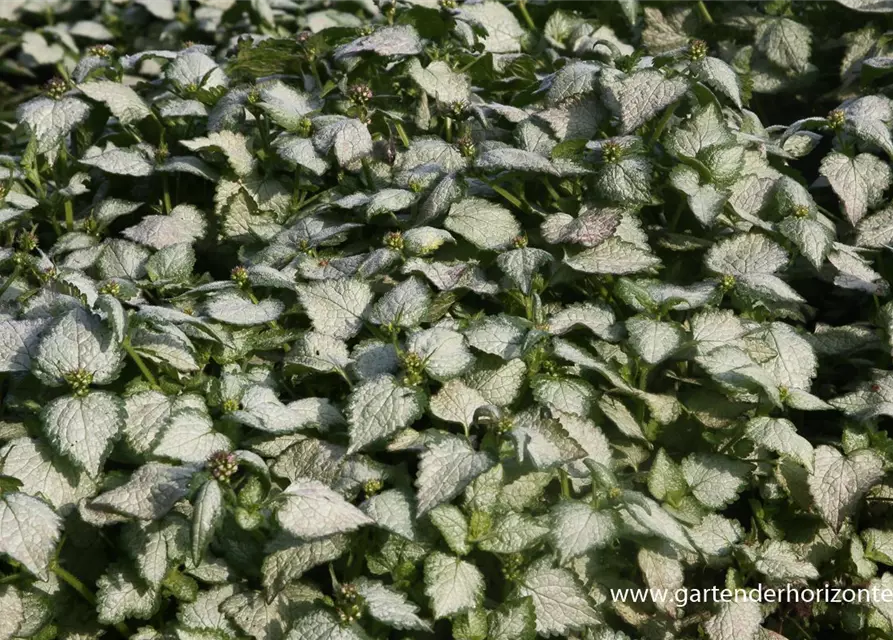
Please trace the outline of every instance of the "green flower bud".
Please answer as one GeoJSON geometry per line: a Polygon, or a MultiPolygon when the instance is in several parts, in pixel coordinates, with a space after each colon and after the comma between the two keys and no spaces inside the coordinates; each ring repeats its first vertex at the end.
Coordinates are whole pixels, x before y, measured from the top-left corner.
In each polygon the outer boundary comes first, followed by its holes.
{"type": "Polygon", "coordinates": [[[702,40],[695,40],[690,43],[688,54],[690,60],[697,61],[704,59],[708,55],[709,48],[706,42],[702,40]]]}
{"type": "Polygon", "coordinates": [[[93,373],[82,368],[64,374],[64,378],[71,388],[74,395],[78,397],[85,397],[89,392],[89,387],[93,380],[93,373]]]}

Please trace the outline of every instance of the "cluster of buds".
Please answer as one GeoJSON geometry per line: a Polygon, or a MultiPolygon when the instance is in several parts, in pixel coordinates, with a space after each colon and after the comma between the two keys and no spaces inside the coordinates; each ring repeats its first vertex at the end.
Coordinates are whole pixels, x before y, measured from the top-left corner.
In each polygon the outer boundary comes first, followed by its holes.
{"type": "Polygon", "coordinates": [[[340,585],[336,598],[338,602],[337,610],[339,618],[342,624],[347,625],[356,622],[362,614],[363,610],[362,600],[355,586],[349,583],[340,585]]]}
{"type": "Polygon", "coordinates": [[[424,185],[423,181],[419,178],[414,176],[409,181],[408,186],[410,190],[414,193],[420,193],[424,189],[424,185]]]}
{"type": "Polygon", "coordinates": [[[704,59],[708,53],[708,46],[706,42],[702,40],[695,40],[689,45],[688,56],[691,61],[698,61],[704,59]]]}
{"type": "Polygon", "coordinates": [[[7,196],[9,192],[9,187],[5,184],[0,184],[0,204],[4,201],[7,196]]]}
{"type": "Polygon", "coordinates": [[[830,111],[827,117],[828,125],[832,130],[837,131],[841,130],[843,128],[845,121],[845,114],[840,108],[830,111]]]}
{"type": "Polygon", "coordinates": [[[44,88],[47,96],[55,100],[60,100],[68,89],[68,85],[66,81],[60,77],[57,76],[52,78],[46,83],[44,88]]]}
{"type": "Polygon", "coordinates": [[[82,367],[64,374],[64,378],[71,388],[74,395],[78,397],[85,397],[89,392],[89,387],[93,380],[93,374],[82,367]]]}
{"type": "Polygon", "coordinates": [[[495,431],[500,434],[506,433],[512,430],[514,426],[514,422],[511,416],[505,415],[500,418],[496,421],[495,426],[495,431]]]}
{"type": "Polygon", "coordinates": [[[723,292],[726,293],[732,290],[736,283],[735,277],[731,275],[724,275],[720,282],[720,287],[723,292]]]}
{"type": "Polygon", "coordinates": [[[234,282],[240,287],[244,287],[248,285],[249,279],[247,269],[243,266],[237,266],[231,270],[230,279],[234,282]]]}
{"type": "Polygon", "coordinates": [[[385,246],[396,251],[402,251],[404,247],[404,239],[402,233],[398,231],[394,231],[392,232],[388,232],[384,237],[383,242],[385,246]]]}
{"type": "Polygon", "coordinates": [[[463,135],[458,139],[456,143],[462,156],[468,158],[473,158],[476,154],[476,149],[473,138],[468,135],[463,135]]]}
{"type": "Polygon", "coordinates": [[[304,117],[298,122],[297,129],[297,133],[303,137],[308,137],[312,131],[312,122],[308,117],[304,117]]]}
{"type": "Polygon", "coordinates": [[[523,555],[519,553],[515,553],[503,557],[502,571],[505,579],[509,581],[517,581],[521,576],[524,565],[524,560],[523,555]]]}
{"type": "Polygon", "coordinates": [[[456,0],[439,0],[439,5],[441,9],[446,10],[451,10],[456,9],[457,5],[456,0]]]}
{"type": "Polygon", "coordinates": [[[18,239],[18,246],[21,251],[30,252],[37,248],[38,244],[38,239],[35,233],[29,230],[20,233],[18,239]]]}
{"type": "Polygon", "coordinates": [[[301,44],[305,43],[312,35],[312,32],[305,30],[297,33],[295,37],[297,42],[301,44]]]}
{"type": "Polygon", "coordinates": [[[240,404],[238,400],[232,398],[228,398],[223,401],[222,406],[224,413],[231,413],[239,410],[240,404]]]}
{"type": "Polygon", "coordinates": [[[465,110],[468,104],[464,101],[454,101],[449,107],[452,114],[456,116],[460,116],[465,110]]]}
{"type": "Polygon", "coordinates": [[[259,88],[256,86],[252,86],[249,90],[247,97],[248,103],[253,105],[259,103],[261,100],[261,96],[259,88]]]}
{"type": "Polygon", "coordinates": [[[121,291],[119,283],[114,281],[110,281],[102,285],[100,289],[100,293],[111,296],[116,297],[120,296],[121,291]]]}
{"type": "Polygon", "coordinates": [[[366,481],[363,486],[363,490],[367,498],[377,494],[383,489],[384,485],[381,479],[371,479],[366,481]]]}
{"type": "Polygon", "coordinates": [[[360,105],[364,105],[373,98],[373,93],[370,87],[365,84],[356,84],[348,87],[348,98],[354,103],[360,105]]]}
{"type": "Polygon", "coordinates": [[[155,152],[155,157],[156,161],[160,163],[165,161],[169,155],[169,151],[168,147],[166,143],[162,141],[159,145],[155,152]]]}
{"type": "Polygon", "coordinates": [[[224,451],[219,451],[212,454],[208,459],[207,466],[214,478],[220,482],[228,483],[231,478],[238,470],[238,466],[235,454],[224,451]]]}
{"type": "Polygon", "coordinates": [[[23,268],[30,264],[31,258],[28,254],[21,251],[17,251],[13,256],[12,260],[14,265],[18,267],[23,268]]]}
{"type": "Polygon", "coordinates": [[[87,55],[100,58],[110,58],[114,50],[110,45],[100,44],[91,46],[87,50],[87,55]]]}
{"type": "Polygon", "coordinates": [[[92,215],[86,219],[83,224],[83,231],[89,235],[98,236],[100,231],[98,222],[92,215]]]}
{"type": "Polygon", "coordinates": [[[602,154],[603,160],[607,163],[617,163],[623,157],[623,149],[621,145],[612,141],[607,141],[602,148],[602,154]]]}
{"type": "MultiPolygon", "coordinates": [[[[37,273],[37,275],[41,282],[46,283],[50,281],[55,280],[58,276],[58,271],[55,266],[51,266],[37,273]]],[[[78,297],[80,297],[82,301],[86,303],[86,295],[82,295],[78,297]]]]}
{"type": "Polygon", "coordinates": [[[528,239],[526,235],[522,234],[517,236],[513,239],[513,246],[516,248],[524,248],[528,246],[528,239]]]}
{"type": "Polygon", "coordinates": [[[808,218],[810,212],[809,207],[805,205],[797,205],[794,209],[793,216],[800,219],[808,218]]]}
{"type": "Polygon", "coordinates": [[[423,371],[423,362],[419,355],[412,352],[407,352],[401,356],[401,365],[405,372],[403,380],[403,385],[414,387],[421,385],[424,380],[423,371]]]}
{"type": "Polygon", "coordinates": [[[551,376],[558,376],[560,372],[559,366],[554,361],[550,360],[546,360],[542,362],[542,367],[545,373],[551,376]]]}

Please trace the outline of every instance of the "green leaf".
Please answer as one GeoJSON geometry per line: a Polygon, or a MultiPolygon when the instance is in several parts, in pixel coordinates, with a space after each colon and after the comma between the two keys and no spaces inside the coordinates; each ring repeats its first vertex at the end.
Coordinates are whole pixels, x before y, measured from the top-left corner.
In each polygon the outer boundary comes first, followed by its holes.
{"type": "Polygon", "coordinates": [[[444,225],[448,230],[461,236],[480,249],[498,251],[509,247],[517,236],[521,233],[521,227],[513,215],[505,208],[481,198],[467,198],[451,205],[447,218],[444,225]]]}
{"type": "Polygon", "coordinates": [[[22,492],[34,495],[40,495],[61,513],[65,513],[76,505],[81,499],[91,497],[96,492],[96,485],[87,474],[72,469],[61,460],[55,459],[47,446],[39,440],[26,437],[10,439],[0,451],[0,472],[21,482],[22,492]]]}
{"type": "Polygon", "coordinates": [[[533,547],[550,532],[547,527],[526,515],[510,512],[497,518],[492,527],[478,543],[478,547],[484,551],[500,554],[508,554],[519,553],[533,547]]]}
{"type": "Polygon", "coordinates": [[[48,580],[49,571],[62,530],[62,520],[47,504],[36,498],[20,492],[5,492],[0,495],[0,521],[3,525],[0,531],[0,552],[19,562],[29,571],[43,580],[48,580]]]}
{"type": "Polygon", "coordinates": [[[855,451],[845,456],[836,449],[826,445],[821,445],[815,448],[814,467],[808,478],[809,491],[820,514],[832,529],[836,531],[840,529],[845,519],[853,513],[864,493],[880,480],[883,474],[883,461],[875,452],[867,449],[855,451]]]}
{"type": "Polygon", "coordinates": [[[399,385],[393,376],[381,375],[355,387],[350,394],[347,410],[350,438],[348,453],[356,452],[375,442],[386,438],[411,424],[422,415],[427,402],[424,393],[419,389],[399,385]]]}
{"type": "Polygon", "coordinates": [[[444,61],[433,61],[426,67],[422,67],[418,60],[414,58],[409,62],[408,73],[409,77],[429,96],[438,102],[448,105],[467,102],[471,94],[471,83],[466,74],[454,72],[444,61]]]}
{"type": "Polygon", "coordinates": [[[435,550],[425,559],[424,570],[425,593],[430,600],[435,619],[445,618],[478,606],[484,596],[484,577],[474,565],[457,558],[435,550]]]}
{"type": "Polygon", "coordinates": [[[91,109],[87,103],[75,97],[65,97],[59,100],[54,100],[43,97],[39,97],[22,104],[17,110],[17,119],[25,125],[34,137],[37,143],[36,152],[40,154],[46,153],[56,148],[63,139],[68,136],[75,127],[87,119],[91,109]]]}
{"type": "Polygon", "coordinates": [[[687,89],[687,83],[680,78],[667,78],[655,69],[643,69],[606,88],[613,108],[620,117],[622,134],[630,133],[651,119],[681,97],[687,89]]]}
{"type": "Polygon", "coordinates": [[[734,501],[746,483],[751,470],[751,465],[724,456],[711,454],[693,454],[683,459],[681,466],[682,473],[694,496],[706,506],[712,509],[719,509],[734,501]]]}
{"type": "Polygon", "coordinates": [[[750,420],[747,425],[746,436],[756,444],[764,447],[781,455],[790,457],[811,471],[813,467],[813,447],[807,439],[798,434],[795,425],[789,420],[781,418],[758,417],[750,420]]]}
{"type": "Polygon", "coordinates": [[[73,309],[55,320],[43,333],[35,357],[35,367],[34,372],[45,384],[56,387],[66,384],[66,376],[75,372],[82,371],[90,375],[92,384],[103,385],[108,384],[115,380],[123,363],[124,351],[105,329],[97,316],[81,309],[73,309]]]}
{"type": "Polygon", "coordinates": [[[191,465],[175,466],[151,462],[137,469],[125,484],[100,494],[89,505],[95,509],[124,515],[146,520],[154,520],[163,517],[179,499],[186,495],[191,479],[197,468],[191,465]]]}
{"type": "Polygon", "coordinates": [[[838,152],[831,152],[821,162],[820,173],[826,177],[840,200],[847,218],[854,225],[858,224],[865,216],[869,208],[879,203],[883,193],[890,185],[893,175],[888,165],[873,155],[864,153],[851,158],[838,152]]]}
{"type": "Polygon", "coordinates": [[[0,321],[0,371],[7,372],[13,372],[30,371],[32,359],[36,354],[41,334],[48,324],[46,319],[20,320],[7,319],[0,321]]]}
{"type": "Polygon", "coordinates": [[[418,325],[430,306],[431,302],[430,290],[418,277],[410,277],[389,291],[376,302],[369,316],[373,323],[381,325],[390,325],[402,327],[413,327],[418,325]]]}
{"type": "Polygon", "coordinates": [[[298,296],[301,304],[311,320],[316,331],[340,339],[352,338],[359,330],[374,296],[367,283],[356,280],[344,279],[322,281],[298,286],[298,296]]]}
{"type": "Polygon", "coordinates": [[[362,579],[355,584],[357,591],[362,598],[369,614],[374,618],[396,629],[402,629],[424,631],[431,631],[431,625],[418,616],[418,607],[407,600],[406,596],[392,589],[377,581],[362,579]]]}
{"type": "Polygon", "coordinates": [[[468,539],[469,532],[467,520],[460,509],[447,503],[432,508],[428,514],[431,521],[441,534],[449,547],[456,555],[461,556],[468,554],[471,549],[468,539]]]}
{"type": "Polygon", "coordinates": [[[717,613],[704,623],[704,628],[710,640],[755,640],[760,637],[760,626],[763,616],[760,609],[760,603],[756,600],[744,599],[720,604],[717,613]]]}
{"type": "Polygon", "coordinates": [[[521,50],[521,40],[525,37],[526,33],[512,12],[504,5],[493,0],[489,0],[478,4],[461,5],[457,17],[461,21],[482,27],[487,34],[479,39],[486,52],[495,53],[513,53],[521,50]]]}
{"type": "Polygon", "coordinates": [[[212,478],[205,482],[195,499],[192,527],[191,542],[191,549],[193,561],[196,565],[200,564],[208,545],[213,538],[215,531],[222,519],[225,511],[224,494],[219,482],[212,478]]]}
{"type": "Polygon", "coordinates": [[[329,536],[333,534],[351,531],[368,524],[372,524],[373,520],[345,500],[337,493],[323,484],[313,480],[297,480],[289,485],[282,493],[282,504],[276,512],[277,522],[288,532],[301,539],[310,540],[329,536]]]}
{"type": "Polygon", "coordinates": [[[684,341],[685,335],[681,328],[669,323],[657,321],[641,316],[637,316],[626,321],[626,326],[632,347],[642,357],[643,361],[651,365],[657,364],[665,360],[678,350],[684,341]]]}
{"type": "Polygon", "coordinates": [[[498,609],[488,614],[488,624],[489,628],[488,639],[493,640],[534,640],[536,635],[536,617],[532,597],[527,597],[507,603],[498,609]]]}
{"type": "Polygon", "coordinates": [[[756,47],[760,50],[774,63],[783,68],[798,72],[802,72],[806,70],[811,53],[811,47],[812,35],[808,27],[787,18],[779,17],[771,17],[763,20],[757,25],[756,34],[756,47]]]}
{"type": "Polygon", "coordinates": [[[583,590],[570,571],[552,567],[550,559],[544,558],[533,563],[521,579],[518,590],[520,597],[531,597],[536,615],[536,632],[546,637],[557,635],[565,636],[569,633],[601,622],[583,590]]]}
{"type": "Polygon", "coordinates": [[[90,99],[104,103],[115,117],[124,125],[139,121],[152,115],[151,109],[134,89],[113,81],[98,80],[79,85],[79,90],[90,99]]]}
{"type": "Polygon", "coordinates": [[[281,315],[285,308],[282,301],[270,298],[262,300],[256,303],[234,292],[226,292],[216,296],[205,304],[205,310],[208,316],[217,321],[240,326],[251,326],[274,321],[281,315]]]}
{"type": "Polygon", "coordinates": [[[69,458],[78,466],[94,477],[98,476],[115,440],[122,428],[125,416],[124,404],[116,395],[105,392],[94,391],[82,397],[69,395],[58,398],[46,405],[41,416],[44,432],[52,447],[60,454],[69,458]]]}
{"type": "Polygon", "coordinates": [[[472,480],[492,467],[496,463],[485,453],[476,451],[461,437],[443,434],[427,446],[420,459],[418,476],[416,481],[418,506],[418,511],[421,516],[434,507],[450,500],[461,493],[472,480]]]}
{"type": "Polygon", "coordinates": [[[126,570],[120,567],[114,567],[97,580],[97,617],[100,623],[110,625],[121,623],[127,618],[132,617],[142,619],[149,619],[156,611],[160,605],[159,591],[141,583],[139,579],[126,570]]]}
{"type": "Polygon", "coordinates": [[[617,532],[615,520],[609,511],[600,511],[583,502],[565,501],[558,504],[552,512],[552,522],[550,534],[550,540],[558,555],[560,562],[565,563],[594,549],[603,548],[612,542],[617,532]]]}

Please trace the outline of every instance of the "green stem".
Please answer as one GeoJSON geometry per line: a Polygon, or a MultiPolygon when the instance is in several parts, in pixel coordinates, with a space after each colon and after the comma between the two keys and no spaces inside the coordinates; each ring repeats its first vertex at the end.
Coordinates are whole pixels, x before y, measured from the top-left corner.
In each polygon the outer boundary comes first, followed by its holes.
{"type": "Polygon", "coordinates": [[[530,15],[527,10],[526,6],[527,2],[526,0],[518,0],[517,5],[527,25],[530,30],[536,32],[537,29],[530,15]]]}
{"type": "Polygon", "coordinates": [[[394,124],[397,132],[403,144],[406,148],[410,148],[410,140],[401,122],[395,120],[394,124]]]}
{"type": "Polygon", "coordinates": [[[310,60],[309,64],[311,71],[313,77],[317,86],[317,90],[321,93],[323,86],[317,69],[315,60],[310,60]]]}
{"type": "Polygon", "coordinates": [[[491,188],[519,209],[524,210],[525,208],[521,200],[503,188],[495,184],[484,178],[480,179],[487,184],[491,188]]]}
{"type": "Polygon", "coordinates": [[[697,0],[697,7],[700,14],[704,21],[711,25],[715,23],[707,8],[703,1],[704,0],[697,0]]]}
{"type": "MultiPolygon", "coordinates": [[[[252,303],[256,305],[259,304],[259,301],[255,294],[251,290],[246,288],[245,292],[252,303]]],[[[272,320],[268,323],[271,328],[277,330],[281,329],[279,325],[275,320],[272,320]]],[[[289,349],[289,345],[285,345],[287,352],[289,349]]]]}
{"type": "Polygon", "coordinates": [[[542,181],[551,197],[555,200],[556,204],[561,201],[561,196],[558,194],[549,181],[548,178],[543,177],[542,181]]]}
{"type": "Polygon", "coordinates": [[[21,267],[17,265],[12,272],[8,278],[0,288],[0,296],[2,296],[16,279],[21,275],[21,267]]]}
{"type": "Polygon", "coordinates": [[[70,232],[74,230],[74,219],[73,206],[71,200],[66,200],[64,203],[65,218],[66,224],[66,229],[70,232]]]}
{"type": "MultiPolygon", "coordinates": [[[[91,605],[96,605],[96,597],[82,581],[55,562],[53,562],[50,568],[59,578],[65,582],[80,595],[91,605]]],[[[131,632],[125,623],[119,622],[114,625],[115,629],[126,638],[130,637],[131,632]]]]}
{"type": "Polygon", "coordinates": [[[143,360],[131,345],[129,338],[128,338],[122,343],[125,350],[138,367],[145,378],[153,388],[158,389],[159,387],[156,379],[143,360]]]}
{"type": "Polygon", "coordinates": [[[452,143],[452,118],[446,116],[445,121],[445,138],[448,143],[452,143]]]}
{"type": "Polygon", "coordinates": [[[168,178],[166,173],[162,175],[163,197],[163,203],[165,214],[171,214],[172,206],[169,188],[168,178]]]}
{"type": "Polygon", "coordinates": [[[642,363],[639,370],[638,383],[638,388],[643,391],[647,389],[647,381],[651,368],[648,364],[642,363]]]}
{"type": "Polygon", "coordinates": [[[52,563],[51,569],[56,575],[70,586],[90,604],[96,604],[96,597],[82,581],[56,563],[52,563]]]}
{"type": "Polygon", "coordinates": [[[484,59],[487,55],[483,54],[475,58],[470,62],[458,70],[457,73],[463,73],[465,72],[480,61],[484,59]]]}
{"type": "Polygon", "coordinates": [[[375,187],[375,181],[370,167],[366,159],[361,160],[362,165],[363,175],[365,179],[368,184],[368,189],[373,190],[375,187]]]}
{"type": "Polygon", "coordinates": [[[561,488],[561,493],[563,497],[567,498],[571,498],[571,494],[568,473],[563,469],[559,469],[559,477],[561,488]]]}
{"type": "Polygon", "coordinates": [[[656,126],[649,139],[649,147],[656,143],[666,126],[669,120],[674,114],[680,103],[676,102],[667,109],[661,119],[656,126]]]}

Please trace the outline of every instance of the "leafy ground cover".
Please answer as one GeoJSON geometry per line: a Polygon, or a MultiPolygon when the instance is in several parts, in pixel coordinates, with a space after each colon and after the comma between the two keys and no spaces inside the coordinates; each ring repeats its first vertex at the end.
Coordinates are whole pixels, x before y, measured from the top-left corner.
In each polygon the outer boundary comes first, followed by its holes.
{"type": "Polygon", "coordinates": [[[890,184],[893,153],[889,0],[806,3],[517,3],[404,0],[382,3],[202,0],[85,1],[11,0],[0,3],[0,239],[0,639],[363,640],[449,638],[468,640],[695,638],[723,639],[893,638],[892,603],[619,602],[611,588],[893,586],[892,447],[886,428],[893,413],[890,184]]]}

